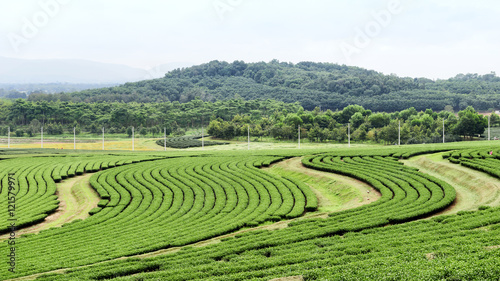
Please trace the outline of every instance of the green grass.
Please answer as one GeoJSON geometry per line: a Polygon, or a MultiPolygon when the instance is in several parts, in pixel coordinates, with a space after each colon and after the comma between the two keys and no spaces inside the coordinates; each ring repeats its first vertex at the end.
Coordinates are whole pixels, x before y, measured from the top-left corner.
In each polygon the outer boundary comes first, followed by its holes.
{"type": "Polygon", "coordinates": [[[451,184],[457,191],[457,199],[452,207],[441,214],[453,214],[460,211],[477,210],[478,207],[486,205],[493,206],[500,206],[500,180],[487,174],[458,165],[450,163],[447,159],[442,159],[443,153],[436,153],[434,154],[422,155],[413,157],[408,160],[402,161],[407,165],[414,167],[419,168],[421,172],[428,174],[445,181],[451,184]]]}
{"type": "Polygon", "coordinates": [[[343,176],[330,173],[325,173],[318,171],[314,171],[307,172],[308,168],[302,167],[302,171],[293,168],[288,165],[279,165],[282,163],[278,163],[265,171],[281,176],[291,177],[305,183],[310,186],[313,190],[317,191],[317,195],[319,202],[318,212],[331,212],[356,206],[364,200],[361,190],[365,191],[371,189],[369,186],[361,182],[343,176]]]}

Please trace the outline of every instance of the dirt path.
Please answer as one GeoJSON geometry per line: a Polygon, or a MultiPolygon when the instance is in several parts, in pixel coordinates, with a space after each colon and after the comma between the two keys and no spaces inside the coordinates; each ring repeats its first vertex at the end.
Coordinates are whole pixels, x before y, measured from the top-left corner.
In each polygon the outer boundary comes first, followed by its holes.
{"type": "MultiPolygon", "coordinates": [[[[66,223],[79,219],[84,219],[88,217],[88,213],[92,208],[96,207],[100,199],[89,183],[89,179],[92,174],[83,174],[85,175],[78,176],[63,180],[63,181],[57,184],[57,195],[60,202],[58,210],[46,218],[44,222],[17,231],[15,235],[19,235],[31,233],[38,233],[39,231],[53,227],[58,227],[66,223]]],[[[8,234],[0,236],[0,241],[1,241],[7,238],[8,234]]]]}
{"type": "Polygon", "coordinates": [[[301,157],[296,157],[285,160],[272,165],[268,168],[264,168],[265,171],[273,173],[277,175],[284,175],[293,177],[306,183],[314,192],[318,198],[319,212],[331,212],[354,208],[378,200],[381,196],[379,192],[369,185],[361,181],[348,177],[332,173],[325,172],[307,168],[303,166],[301,157]]]}
{"type": "Polygon", "coordinates": [[[449,214],[453,214],[463,210],[476,210],[480,205],[500,206],[500,180],[481,172],[452,163],[445,159],[442,159],[442,153],[418,156],[410,159],[401,161],[406,165],[418,168],[423,172],[445,181],[452,185],[455,189],[457,193],[456,201],[451,206],[435,215],[449,214]]]}

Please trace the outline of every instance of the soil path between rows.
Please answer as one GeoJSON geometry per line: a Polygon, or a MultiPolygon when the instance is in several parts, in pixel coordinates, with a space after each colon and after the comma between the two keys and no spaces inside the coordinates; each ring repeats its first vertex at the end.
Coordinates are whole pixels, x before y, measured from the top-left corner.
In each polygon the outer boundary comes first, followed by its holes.
{"type": "Polygon", "coordinates": [[[355,208],[367,204],[374,202],[380,198],[381,194],[371,186],[366,183],[356,179],[338,174],[311,169],[306,167],[302,164],[302,157],[295,157],[273,164],[268,168],[262,168],[266,171],[272,172],[278,175],[284,172],[289,176],[295,177],[308,185],[315,194],[318,200],[319,211],[328,212],[338,211],[355,208]]]}
{"type": "Polygon", "coordinates": [[[477,210],[478,207],[483,205],[494,206],[500,206],[500,180],[485,173],[478,171],[452,163],[447,160],[442,158],[442,153],[435,154],[423,155],[410,158],[411,159],[401,161],[406,165],[418,168],[421,172],[425,173],[445,181],[454,187],[457,193],[456,200],[446,209],[433,215],[433,216],[454,214],[460,211],[477,210]]]}
{"type": "MultiPolygon", "coordinates": [[[[59,207],[56,211],[47,217],[41,223],[16,231],[16,235],[19,236],[23,234],[36,233],[52,227],[59,227],[66,223],[68,223],[78,219],[84,219],[90,216],[88,213],[92,208],[96,207],[100,199],[96,191],[89,185],[89,179],[93,174],[85,174],[66,179],[61,182],[56,184],[57,189],[56,194],[60,202],[59,207]]],[[[7,239],[9,234],[0,235],[0,241],[7,239]]]]}

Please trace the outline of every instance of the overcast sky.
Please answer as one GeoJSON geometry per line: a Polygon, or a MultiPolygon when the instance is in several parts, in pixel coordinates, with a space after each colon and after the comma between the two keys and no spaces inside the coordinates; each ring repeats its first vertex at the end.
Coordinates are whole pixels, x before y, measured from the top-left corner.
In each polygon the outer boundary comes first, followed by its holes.
{"type": "Polygon", "coordinates": [[[449,0],[445,1],[433,0],[301,0],[121,0],[0,0],[0,56],[31,59],[65,58],[82,59],[121,64],[147,69],[159,64],[175,62],[204,63],[214,59],[227,61],[242,60],[248,62],[277,60],[296,63],[302,61],[328,62],[358,66],[400,76],[439,78],[448,78],[460,73],[500,73],[500,2],[492,0],[449,0]]]}

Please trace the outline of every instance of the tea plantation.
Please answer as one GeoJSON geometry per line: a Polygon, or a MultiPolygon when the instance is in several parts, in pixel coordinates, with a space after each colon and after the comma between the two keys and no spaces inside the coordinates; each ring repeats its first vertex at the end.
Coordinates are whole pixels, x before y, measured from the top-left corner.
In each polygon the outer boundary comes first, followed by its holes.
{"type": "MultiPolygon", "coordinates": [[[[500,276],[500,208],[496,206],[482,206],[476,210],[458,212],[454,215],[439,215],[440,211],[453,207],[457,194],[452,184],[404,165],[399,159],[427,153],[444,152],[443,157],[456,164],[486,173],[500,180],[500,146],[492,142],[444,145],[393,147],[293,150],[227,151],[132,153],[128,152],[102,153],[93,152],[52,154],[3,152],[0,162],[2,211],[0,215],[0,231],[4,234],[10,233],[7,203],[13,177],[15,184],[15,216],[18,229],[43,222],[48,215],[58,210],[57,183],[78,175],[92,173],[89,183],[101,199],[88,218],[15,238],[16,265],[14,274],[2,266],[0,279],[7,280],[23,277],[39,280],[268,280],[296,275],[305,280],[498,280],[500,276]],[[364,206],[316,216],[319,202],[314,189],[297,179],[269,173],[260,168],[293,157],[301,157],[304,171],[311,169],[347,176],[369,184],[381,194],[379,199],[364,206]],[[284,223],[286,227],[272,228],[275,223],[284,223]]],[[[9,252],[8,238],[2,241],[2,255],[6,265],[9,252]]]]}

